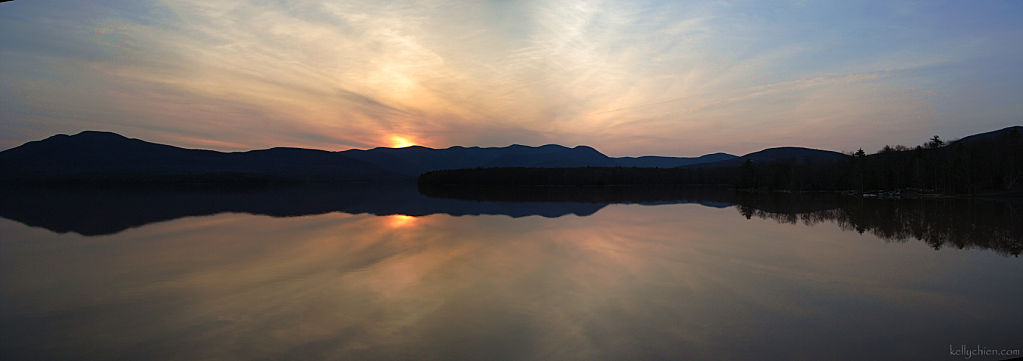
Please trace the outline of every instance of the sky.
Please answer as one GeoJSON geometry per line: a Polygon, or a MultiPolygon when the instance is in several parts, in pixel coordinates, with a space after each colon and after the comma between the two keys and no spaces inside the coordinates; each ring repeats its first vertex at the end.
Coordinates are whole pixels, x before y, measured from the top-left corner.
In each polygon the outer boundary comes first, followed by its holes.
{"type": "Polygon", "coordinates": [[[611,156],[657,155],[688,156],[724,151],[739,155],[774,146],[802,146],[843,151],[880,149],[885,144],[917,145],[938,134],[947,140],[1023,123],[1023,1],[584,1],[305,1],[242,0],[94,1],[17,0],[0,4],[0,150],[61,133],[102,130],[164,144],[230,151],[285,146],[338,150],[417,144],[432,147],[564,144],[592,146],[611,156]]]}

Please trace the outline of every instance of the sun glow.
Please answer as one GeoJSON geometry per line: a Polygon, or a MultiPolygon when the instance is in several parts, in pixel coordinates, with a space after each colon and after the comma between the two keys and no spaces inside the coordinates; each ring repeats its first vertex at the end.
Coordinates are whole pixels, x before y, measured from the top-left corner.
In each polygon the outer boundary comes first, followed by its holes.
{"type": "Polygon", "coordinates": [[[404,215],[393,215],[388,217],[388,225],[392,228],[401,228],[409,226],[414,225],[417,219],[416,217],[404,215]]]}
{"type": "Polygon", "coordinates": [[[407,138],[399,136],[392,136],[390,139],[392,143],[391,148],[402,148],[412,146],[416,144],[407,138]]]}

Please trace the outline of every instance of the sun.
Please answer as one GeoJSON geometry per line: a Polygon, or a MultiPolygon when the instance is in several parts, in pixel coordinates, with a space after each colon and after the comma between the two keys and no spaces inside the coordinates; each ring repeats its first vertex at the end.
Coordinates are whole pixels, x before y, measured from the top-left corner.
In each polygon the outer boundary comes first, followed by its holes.
{"type": "Polygon", "coordinates": [[[390,139],[392,143],[391,148],[400,148],[412,146],[416,144],[410,140],[404,137],[398,136],[392,136],[390,139]]]}

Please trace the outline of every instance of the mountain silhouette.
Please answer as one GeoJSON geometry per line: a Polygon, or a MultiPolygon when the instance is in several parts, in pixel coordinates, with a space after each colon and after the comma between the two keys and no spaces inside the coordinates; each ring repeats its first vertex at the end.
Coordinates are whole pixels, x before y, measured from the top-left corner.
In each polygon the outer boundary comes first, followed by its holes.
{"type": "MultiPolygon", "coordinates": [[[[86,131],[73,135],[57,135],[0,152],[0,182],[29,184],[53,182],[72,184],[96,182],[163,183],[195,182],[214,183],[307,182],[355,182],[410,181],[427,172],[442,170],[487,168],[579,168],[584,167],[663,168],[736,168],[749,161],[755,164],[782,163],[831,163],[850,158],[845,154],[832,151],[799,147],[782,147],[770,148],[740,156],[723,153],[714,153],[692,158],[651,156],[631,157],[610,157],[589,146],[568,147],[552,144],[535,147],[515,144],[507,147],[468,147],[456,146],[440,149],[418,146],[394,148],[355,149],[337,152],[297,148],[276,148],[239,152],[225,152],[184,148],[148,142],[108,132],[86,131]]],[[[971,145],[985,143],[1023,132],[1023,127],[1016,126],[969,136],[949,144],[971,145]]]]}
{"type": "Polygon", "coordinates": [[[670,168],[701,164],[713,163],[737,158],[737,156],[725,153],[713,153],[694,158],[676,157],[651,156],[631,157],[620,157],[615,159],[619,166],[626,167],[641,167],[670,168]]]}
{"type": "Polygon", "coordinates": [[[220,180],[255,177],[263,179],[337,180],[358,181],[397,177],[397,175],[365,162],[327,151],[291,148],[276,148],[244,152],[223,152],[182,148],[138,140],[107,132],[86,131],[72,136],[56,135],[40,141],[29,142],[21,146],[0,152],[0,167],[5,175],[5,181],[62,180],[86,181],[91,180],[126,180],[149,181],[206,178],[220,180]]]}
{"type": "Polygon", "coordinates": [[[85,131],[74,135],[57,135],[0,152],[0,169],[5,175],[2,181],[19,183],[50,182],[77,183],[103,182],[168,183],[197,181],[206,182],[345,181],[358,182],[389,180],[410,180],[427,171],[450,169],[506,167],[531,167],[554,168],[635,166],[652,167],[672,167],[735,158],[729,154],[718,153],[695,158],[679,158],[667,157],[611,158],[588,146],[567,147],[553,144],[534,147],[515,144],[505,147],[453,147],[442,149],[423,147],[356,149],[338,152],[297,148],[274,148],[241,152],[222,152],[209,150],[189,149],[143,141],[108,132],[85,131]]]}
{"type": "Polygon", "coordinates": [[[419,146],[400,148],[377,148],[366,150],[356,149],[340,152],[349,157],[371,163],[389,171],[414,176],[430,171],[450,169],[518,167],[541,168],[609,167],[650,167],[667,168],[704,163],[736,158],[736,156],[724,153],[716,153],[693,158],[649,156],[639,157],[608,157],[590,146],[578,146],[571,148],[554,144],[533,147],[515,144],[507,147],[468,147],[456,146],[444,149],[436,149],[419,146]]]}
{"type": "Polygon", "coordinates": [[[538,147],[531,147],[516,144],[506,147],[465,147],[457,146],[444,149],[436,149],[419,146],[400,148],[377,148],[366,150],[355,149],[339,152],[347,157],[368,162],[392,172],[413,176],[429,171],[447,169],[506,167],[512,166],[533,167],[574,167],[597,166],[616,166],[615,160],[588,146],[579,146],[572,148],[551,144],[538,147]]]}
{"type": "Polygon", "coordinates": [[[718,161],[693,164],[693,166],[704,167],[732,167],[741,165],[747,160],[757,163],[765,163],[785,161],[794,161],[827,162],[836,161],[848,158],[849,156],[839,152],[801,147],[776,147],[766,149],[741,156],[718,161]]]}
{"type": "Polygon", "coordinates": [[[1023,135],[1023,126],[1011,126],[998,130],[976,134],[965,137],[953,142],[954,143],[959,142],[957,143],[969,144],[983,141],[987,141],[1012,134],[1023,135]]]}

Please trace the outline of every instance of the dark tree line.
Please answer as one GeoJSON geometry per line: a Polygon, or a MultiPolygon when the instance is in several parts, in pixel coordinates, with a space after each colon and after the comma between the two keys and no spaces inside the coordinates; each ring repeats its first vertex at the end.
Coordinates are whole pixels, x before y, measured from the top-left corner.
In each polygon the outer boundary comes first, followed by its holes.
{"type": "Polygon", "coordinates": [[[696,166],[676,168],[634,168],[612,167],[557,168],[484,168],[432,171],[419,176],[420,184],[469,185],[579,185],[583,186],[668,184],[673,185],[727,185],[746,190],[835,191],[851,190],[865,192],[904,190],[927,193],[967,194],[1020,191],[1023,187],[1023,135],[1014,127],[1006,131],[945,144],[937,135],[924,144],[913,148],[902,146],[886,146],[877,153],[868,155],[862,149],[839,161],[817,161],[801,159],[767,162],[746,161],[737,166],[696,166]]]}
{"type": "Polygon", "coordinates": [[[1007,132],[980,139],[966,139],[945,144],[937,135],[927,143],[912,149],[901,146],[886,146],[877,153],[867,156],[854,156],[851,161],[855,176],[860,179],[853,189],[868,190],[919,189],[948,194],[972,194],[986,192],[1020,191],[1023,174],[1023,135],[1014,127],[1007,132]]]}

